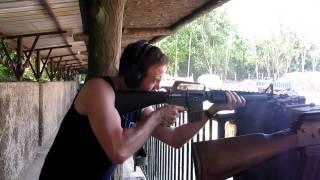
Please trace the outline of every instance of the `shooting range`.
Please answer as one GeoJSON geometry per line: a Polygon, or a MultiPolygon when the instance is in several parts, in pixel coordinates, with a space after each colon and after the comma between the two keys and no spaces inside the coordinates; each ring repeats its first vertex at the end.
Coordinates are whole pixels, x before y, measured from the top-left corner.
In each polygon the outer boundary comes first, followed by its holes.
{"type": "MultiPolygon", "coordinates": [[[[189,23],[228,2],[228,0],[23,0],[6,0],[0,2],[0,46],[4,54],[0,56],[0,65],[5,62],[14,74],[12,82],[0,82],[0,180],[23,179],[27,180],[36,179],[40,170],[44,157],[56,134],[62,119],[70,106],[79,88],[79,82],[83,82],[85,73],[89,78],[117,74],[121,52],[128,44],[141,40],[147,40],[151,43],[156,43],[164,38],[173,34],[189,23]],[[37,81],[31,81],[23,77],[27,68],[31,70],[31,76],[37,81]],[[50,81],[43,81],[44,76],[50,81]]],[[[232,147],[227,146],[218,150],[215,148],[225,141],[216,142],[226,137],[226,122],[236,127],[236,136],[260,133],[270,134],[290,127],[305,114],[315,114],[312,118],[306,117],[307,120],[319,120],[320,107],[313,104],[307,104],[303,96],[274,95],[268,100],[248,103],[245,108],[237,109],[234,113],[218,116],[214,120],[208,121],[207,125],[187,144],[179,149],[172,148],[153,138],[149,139],[145,146],[147,158],[140,161],[135,158],[133,175],[137,166],[147,180],[189,180],[226,179],[230,177],[239,180],[313,180],[320,178],[320,147],[316,146],[297,148],[273,154],[266,158],[247,168],[236,168],[233,174],[225,176],[215,176],[213,172],[224,166],[215,159],[217,155],[222,156],[225,150],[228,157],[225,161],[232,162],[232,157],[236,158],[238,151],[232,147]],[[212,132],[216,125],[218,131],[216,137],[212,132]]],[[[113,179],[122,179],[129,178],[127,166],[123,165],[118,167],[113,179]]],[[[318,123],[315,132],[310,134],[311,139],[320,139],[320,128],[318,123]]],[[[180,125],[188,122],[187,112],[177,120],[176,124],[180,125]]]]}

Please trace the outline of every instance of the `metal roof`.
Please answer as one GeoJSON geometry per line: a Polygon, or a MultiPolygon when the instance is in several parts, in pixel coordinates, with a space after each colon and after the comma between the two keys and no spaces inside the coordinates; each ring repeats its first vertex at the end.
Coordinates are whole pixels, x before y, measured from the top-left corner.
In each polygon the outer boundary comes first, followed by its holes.
{"type": "MultiPolygon", "coordinates": [[[[74,68],[86,67],[88,61],[86,44],[84,40],[75,38],[84,33],[79,4],[79,0],[29,0],[25,1],[17,0],[2,0],[0,3],[0,33],[11,47],[17,47],[17,37],[23,37],[22,44],[22,48],[25,53],[33,49],[40,49],[40,55],[42,58],[53,57],[54,62],[63,62],[69,66],[74,66],[74,68]],[[37,37],[38,35],[38,40],[34,43],[37,37]]],[[[143,39],[155,42],[163,37],[171,34],[183,25],[222,4],[227,0],[131,0],[127,0],[124,12],[122,48],[132,42],[143,39]]]]}

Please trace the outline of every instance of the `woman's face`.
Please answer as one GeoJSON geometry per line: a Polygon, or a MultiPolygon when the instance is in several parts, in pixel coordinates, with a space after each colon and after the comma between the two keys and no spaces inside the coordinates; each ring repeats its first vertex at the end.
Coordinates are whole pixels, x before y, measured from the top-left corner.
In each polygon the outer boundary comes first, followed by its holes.
{"type": "Polygon", "coordinates": [[[146,74],[145,75],[143,80],[139,88],[140,90],[147,91],[157,90],[160,89],[160,82],[163,76],[166,72],[166,65],[160,64],[156,64],[151,66],[150,66],[146,74]]]}

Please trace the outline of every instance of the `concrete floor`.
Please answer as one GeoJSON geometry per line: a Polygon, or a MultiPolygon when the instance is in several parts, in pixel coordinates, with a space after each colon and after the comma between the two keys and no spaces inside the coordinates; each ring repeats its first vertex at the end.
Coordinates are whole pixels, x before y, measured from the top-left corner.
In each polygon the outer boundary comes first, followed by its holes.
{"type": "MultiPolygon", "coordinates": [[[[23,172],[21,176],[21,180],[37,180],[39,177],[40,172],[45,159],[46,155],[48,152],[53,140],[51,140],[51,142],[46,145],[45,145],[40,148],[39,149],[36,157],[32,164],[23,172]]],[[[129,158],[123,165],[123,180],[146,180],[146,179],[142,171],[138,166],[136,169],[136,171],[134,171],[134,165],[133,158],[129,158]]]]}
{"type": "Polygon", "coordinates": [[[40,148],[35,159],[31,165],[24,171],[21,176],[21,180],[37,180],[39,177],[40,172],[45,159],[45,158],[50,146],[48,144],[47,146],[40,148]]]}

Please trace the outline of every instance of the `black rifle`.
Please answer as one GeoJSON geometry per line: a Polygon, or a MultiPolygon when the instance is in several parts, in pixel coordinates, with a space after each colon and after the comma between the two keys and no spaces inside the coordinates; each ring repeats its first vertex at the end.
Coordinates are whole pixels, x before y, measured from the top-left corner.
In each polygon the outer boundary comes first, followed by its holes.
{"type": "MultiPolygon", "coordinates": [[[[202,84],[178,81],[177,80],[172,87],[167,89],[167,92],[155,92],[133,91],[116,91],[115,94],[116,95],[115,106],[121,115],[136,110],[152,105],[162,104],[164,103],[183,106],[187,109],[188,113],[188,121],[190,122],[194,121],[201,120],[202,113],[203,107],[203,102],[207,100],[212,103],[217,103],[226,102],[227,98],[224,90],[214,90],[206,91],[204,86],[202,84]]],[[[246,92],[236,91],[238,95],[243,96],[246,101],[261,100],[267,100],[273,97],[273,93],[268,93],[246,92]]]]}

